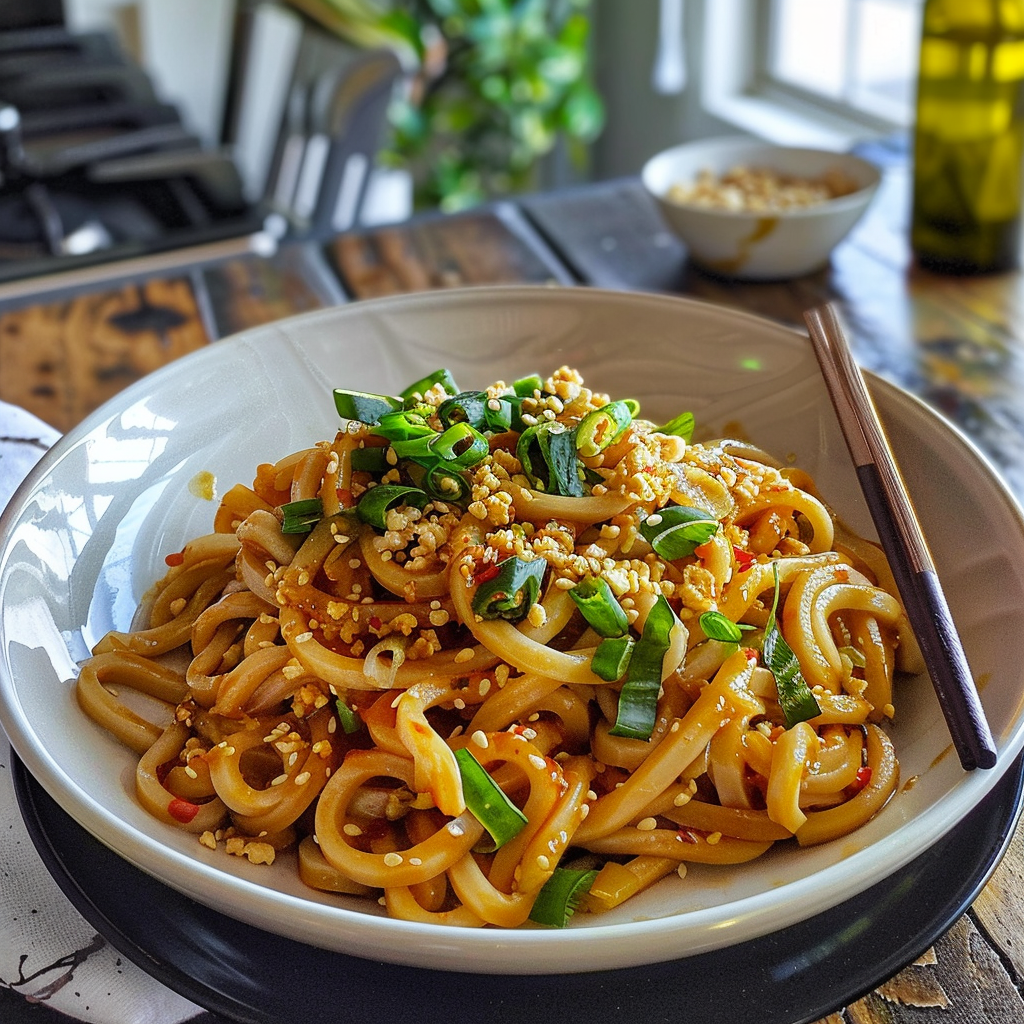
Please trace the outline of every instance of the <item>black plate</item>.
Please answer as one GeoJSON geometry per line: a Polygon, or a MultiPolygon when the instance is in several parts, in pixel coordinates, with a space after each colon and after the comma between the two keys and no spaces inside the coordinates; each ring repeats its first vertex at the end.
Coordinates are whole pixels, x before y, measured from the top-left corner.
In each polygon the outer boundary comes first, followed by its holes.
{"type": "Polygon", "coordinates": [[[840,906],[775,934],[710,953],[652,966],[569,975],[531,976],[439,972],[391,965],[320,950],[243,924],[192,901],[123,861],[78,826],[45,792],[16,758],[12,767],[16,793],[29,832],[47,868],[81,914],[123,954],[172,989],[209,1010],[245,1024],[283,1024],[357,1020],[362,1024],[437,1024],[514,1024],[553,1017],[563,1024],[617,1024],[625,1017],[653,1022],[735,1024],[737,1009],[757,1005],[759,1024],[808,1024],[869,992],[923,953],[969,907],[1003,855],[1020,812],[1024,771],[1019,757],[990,793],[965,820],[914,862],[840,906]]]}

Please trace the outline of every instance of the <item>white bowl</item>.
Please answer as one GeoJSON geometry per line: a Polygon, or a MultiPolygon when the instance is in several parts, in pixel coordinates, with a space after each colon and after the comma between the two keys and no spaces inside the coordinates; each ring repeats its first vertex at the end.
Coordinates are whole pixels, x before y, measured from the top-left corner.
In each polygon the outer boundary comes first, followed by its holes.
{"type": "Polygon", "coordinates": [[[846,236],[866,210],[880,181],[880,171],[871,163],[852,155],[813,149],[782,147],[744,137],[721,137],[685,143],[661,152],[645,163],[640,176],[669,227],[686,244],[695,263],[716,274],[737,279],[764,280],[790,278],[817,270],[827,263],[832,249],[846,236]],[[692,184],[703,170],[718,176],[738,166],[768,168],[787,175],[813,179],[837,169],[858,186],[854,192],[816,204],[775,213],[717,209],[671,198],[672,186],[692,184]]]}
{"type": "Polygon", "coordinates": [[[969,443],[924,405],[896,388],[873,379],[873,391],[918,507],[1000,751],[996,769],[966,773],[961,769],[927,678],[900,681],[893,735],[905,783],[881,813],[852,836],[806,850],[787,843],[752,863],[727,869],[693,865],[684,881],[673,874],[625,905],[604,915],[577,915],[568,929],[466,930],[387,919],[376,904],[315,892],[301,885],[289,857],[268,868],[203,848],[194,838],[151,819],[133,798],[133,755],[81,713],[72,694],[76,665],[107,630],[127,628],[140,596],[164,570],[163,555],[210,528],[215,505],[189,488],[199,472],[215,474],[217,493],[253,477],[254,467],[336,432],[331,387],[390,392],[445,364],[465,387],[574,364],[597,390],[638,398],[655,421],[691,408],[704,432],[739,423],[750,439],[813,473],[824,495],[854,528],[870,534],[870,519],[807,338],[767,320],[674,297],[583,289],[509,287],[443,291],[357,303],[259,327],[180,359],[125,390],[60,440],[40,462],[0,518],[0,717],[15,749],[38,781],[79,823],[125,859],[208,906],[278,934],[367,958],[441,969],[520,974],[586,971],[658,962],[745,941],[834,907],[922,854],[981,800],[1024,745],[1024,523],[1014,500],[969,443]]]}

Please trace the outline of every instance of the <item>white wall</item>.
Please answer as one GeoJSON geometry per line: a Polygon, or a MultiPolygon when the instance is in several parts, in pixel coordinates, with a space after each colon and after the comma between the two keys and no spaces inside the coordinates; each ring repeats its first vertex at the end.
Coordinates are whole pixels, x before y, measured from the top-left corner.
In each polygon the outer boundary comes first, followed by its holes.
{"type": "Polygon", "coordinates": [[[64,0],[66,20],[73,31],[114,28],[125,47],[149,72],[162,99],[177,105],[185,124],[208,145],[215,145],[220,135],[236,0],[74,0],[64,0]]]}

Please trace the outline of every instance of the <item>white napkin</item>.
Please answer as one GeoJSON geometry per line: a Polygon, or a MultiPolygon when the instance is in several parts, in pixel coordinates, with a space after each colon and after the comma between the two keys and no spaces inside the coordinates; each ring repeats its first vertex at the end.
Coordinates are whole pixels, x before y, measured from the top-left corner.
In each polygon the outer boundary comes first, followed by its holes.
{"type": "MultiPolygon", "coordinates": [[[[6,734],[0,729],[0,986],[35,1002],[40,1002],[77,1020],[101,1024],[178,1024],[203,1013],[201,1008],[171,991],[120,955],[84,920],[52,879],[36,851],[20,815],[10,771],[12,754],[6,734]]],[[[0,509],[4,506],[19,483],[58,435],[53,429],[22,410],[0,402],[0,509]]]]}

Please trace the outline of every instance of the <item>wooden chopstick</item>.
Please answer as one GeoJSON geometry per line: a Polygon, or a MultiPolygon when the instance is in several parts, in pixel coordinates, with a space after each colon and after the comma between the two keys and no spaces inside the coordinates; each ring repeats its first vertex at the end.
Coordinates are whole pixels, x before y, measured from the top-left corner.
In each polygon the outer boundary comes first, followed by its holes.
{"type": "Polygon", "coordinates": [[[860,485],[918,641],[952,739],[964,769],[991,768],[997,761],[997,752],[962,645],[916,515],[860,371],[851,354],[835,310],[828,304],[806,311],[804,317],[821,370],[860,481],[860,485]]]}

